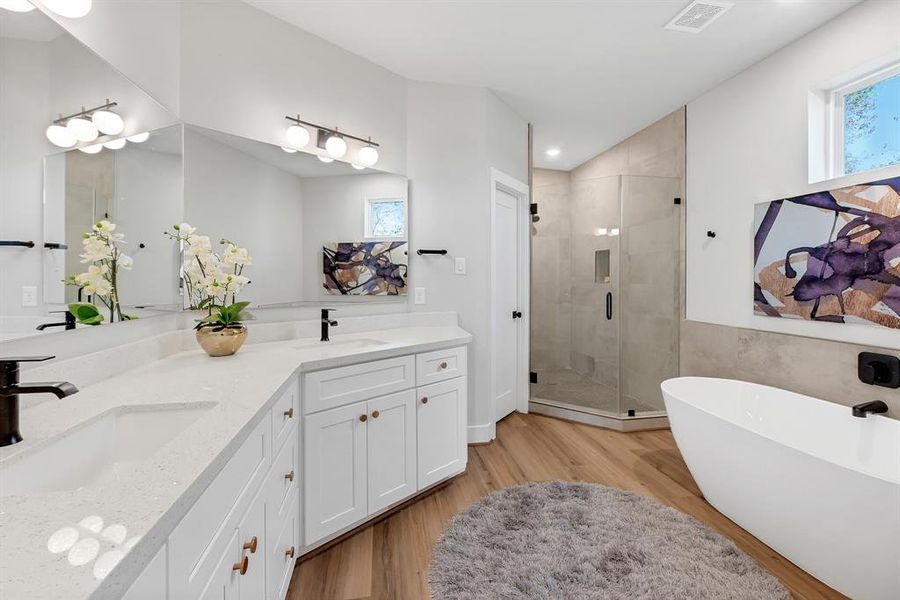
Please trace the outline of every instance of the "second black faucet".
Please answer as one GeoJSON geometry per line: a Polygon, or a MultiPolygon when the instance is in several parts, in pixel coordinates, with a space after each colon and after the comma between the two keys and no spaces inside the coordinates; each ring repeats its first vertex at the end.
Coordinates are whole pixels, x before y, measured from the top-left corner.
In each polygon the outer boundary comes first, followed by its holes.
{"type": "Polygon", "coordinates": [[[335,309],[327,308],[323,308],[321,311],[321,336],[320,341],[325,342],[329,341],[329,326],[338,326],[338,321],[330,319],[329,313],[335,311],[335,309]]]}

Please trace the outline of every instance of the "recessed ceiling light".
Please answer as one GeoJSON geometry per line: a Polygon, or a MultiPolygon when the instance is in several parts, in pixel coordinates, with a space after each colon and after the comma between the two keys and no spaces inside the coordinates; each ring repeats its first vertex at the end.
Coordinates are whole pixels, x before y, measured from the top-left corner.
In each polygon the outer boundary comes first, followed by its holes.
{"type": "Polygon", "coordinates": [[[561,152],[559,148],[548,148],[546,151],[546,155],[550,157],[554,157],[558,156],[561,152]]]}

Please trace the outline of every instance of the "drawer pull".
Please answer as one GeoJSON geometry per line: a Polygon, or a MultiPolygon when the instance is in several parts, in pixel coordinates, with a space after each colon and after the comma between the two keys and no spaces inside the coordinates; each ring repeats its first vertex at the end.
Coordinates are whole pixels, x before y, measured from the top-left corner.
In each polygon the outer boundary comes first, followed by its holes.
{"type": "Polygon", "coordinates": [[[285,556],[289,558],[293,558],[295,553],[295,548],[296,547],[292,546],[290,548],[285,551],[285,556]]]}
{"type": "Polygon", "coordinates": [[[293,418],[294,412],[293,406],[289,409],[284,411],[283,415],[288,418],[293,418]]]}
{"type": "Polygon", "coordinates": [[[368,417],[367,416],[366,414],[362,414],[364,415],[360,415],[359,420],[362,422],[366,422],[368,417]]]}
{"type": "Polygon", "coordinates": [[[380,416],[380,412],[378,410],[374,410],[371,417],[376,419],[380,416]]]}
{"type": "Polygon", "coordinates": [[[285,479],[289,481],[293,481],[294,479],[294,470],[291,470],[290,472],[284,475],[284,479],[285,479]]]}
{"type": "Polygon", "coordinates": [[[242,575],[246,574],[249,566],[249,558],[245,555],[242,560],[238,562],[233,564],[232,571],[239,571],[239,574],[242,575]]]}
{"type": "Polygon", "coordinates": [[[258,541],[257,536],[253,536],[250,541],[243,544],[243,550],[249,550],[251,554],[255,554],[257,550],[258,545],[258,541]]]}
{"type": "Polygon", "coordinates": [[[428,403],[428,399],[427,397],[423,397],[421,400],[422,405],[423,404],[427,404],[428,403]]]}
{"type": "Polygon", "coordinates": [[[447,369],[448,367],[448,363],[446,362],[442,362],[439,364],[439,368],[442,370],[447,369]]]}

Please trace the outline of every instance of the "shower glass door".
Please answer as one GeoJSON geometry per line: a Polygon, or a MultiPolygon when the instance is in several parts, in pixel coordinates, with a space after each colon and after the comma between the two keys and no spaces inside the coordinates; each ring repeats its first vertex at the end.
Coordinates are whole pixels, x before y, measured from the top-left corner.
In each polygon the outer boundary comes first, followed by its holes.
{"type": "Polygon", "coordinates": [[[680,195],[681,179],[637,176],[611,176],[572,181],[556,172],[535,172],[534,194],[541,218],[532,229],[531,401],[564,408],[620,418],[657,414],[664,409],[658,383],[677,374],[680,283],[680,207],[672,200],[680,195]]]}

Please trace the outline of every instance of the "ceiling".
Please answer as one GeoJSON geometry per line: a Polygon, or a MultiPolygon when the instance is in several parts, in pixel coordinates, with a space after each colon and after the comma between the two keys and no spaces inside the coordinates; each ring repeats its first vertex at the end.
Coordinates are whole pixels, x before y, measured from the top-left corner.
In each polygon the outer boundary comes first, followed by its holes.
{"type": "Polygon", "coordinates": [[[64,30],[51,19],[38,10],[22,13],[0,9],[0,37],[41,42],[49,42],[63,34],[64,30]]]}
{"type": "Polygon", "coordinates": [[[330,0],[244,0],[257,7],[410,79],[489,87],[534,126],[535,165],[568,170],[608,148],[853,6],[858,0],[735,0],[735,6],[699,34],[666,30],[662,27],[688,4],[688,0],[344,0],[337,2],[330,0]],[[560,148],[554,159],[544,153],[550,147],[560,148]]]}

